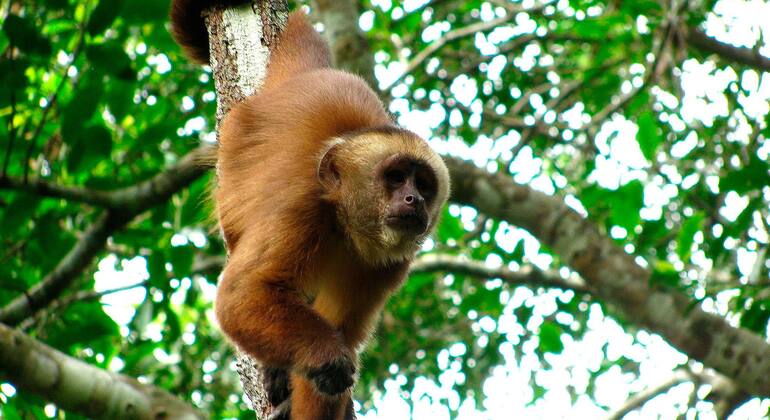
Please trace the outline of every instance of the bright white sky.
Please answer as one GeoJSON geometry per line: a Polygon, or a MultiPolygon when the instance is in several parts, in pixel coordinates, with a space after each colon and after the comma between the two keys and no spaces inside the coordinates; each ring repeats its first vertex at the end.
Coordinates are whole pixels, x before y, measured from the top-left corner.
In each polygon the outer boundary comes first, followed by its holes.
{"type": "MultiPolygon", "coordinates": [[[[598,377],[595,396],[598,403],[614,408],[619,407],[634,393],[666,381],[687,358],[666,344],[660,337],[643,332],[636,334],[636,343],[613,319],[605,317],[598,305],[591,305],[586,337],[577,343],[566,335],[562,337],[565,347],[563,354],[545,356],[552,366],[546,371],[532,353],[537,341],[525,343],[525,353],[520,364],[515,361],[513,345],[506,343],[499,349],[507,362],[496,369],[483,388],[486,399],[480,408],[451,390],[452,384],[463,380],[463,374],[450,357],[464,354],[465,346],[457,342],[439,354],[439,364],[444,370],[437,383],[418,378],[408,403],[402,398],[405,381],[394,364],[391,369],[392,377],[375,403],[376,409],[360,415],[364,419],[406,419],[412,416],[421,419],[450,419],[450,414],[444,403],[461,410],[458,419],[508,419],[515,415],[526,419],[603,418],[607,413],[587,397],[581,397],[573,405],[566,386],[585,390],[591,373],[600,367],[605,346],[610,361],[625,356],[641,364],[641,374],[637,379],[613,367],[598,377]],[[542,399],[530,406],[531,394],[529,379],[534,376],[536,382],[548,390],[542,399]],[[443,404],[432,401],[443,398],[443,404]]],[[[738,80],[749,93],[741,98],[745,115],[767,115],[770,101],[770,74],[748,70],[739,75],[731,70],[716,69],[713,63],[689,60],[684,65],[682,122],[677,115],[667,115],[674,129],[697,119],[708,125],[716,115],[726,115],[727,105],[722,90],[729,82],[738,80]]],[[[615,117],[603,126],[597,138],[598,148],[603,152],[590,179],[607,188],[615,188],[637,178],[646,183],[644,218],[657,219],[670,198],[676,194],[676,188],[655,179],[650,182],[644,169],[648,165],[636,144],[636,124],[619,117],[615,117]]],[[[440,153],[460,156],[494,171],[496,158],[507,159],[519,138],[514,132],[495,139],[482,138],[470,147],[459,139],[436,139],[431,131],[447,117],[447,110],[437,104],[426,111],[411,110],[407,101],[395,99],[390,110],[400,115],[400,123],[427,138],[440,153]]],[[[721,0],[707,22],[706,33],[723,41],[742,46],[753,46],[760,32],[770,37],[770,2],[759,1],[721,0]]],[[[495,329],[506,334],[511,342],[519,343],[523,330],[511,312],[525,301],[535,309],[527,327],[536,331],[543,318],[556,312],[555,300],[572,294],[552,291],[536,296],[527,288],[519,287],[509,294],[504,314],[497,322],[487,317],[478,320],[474,328],[489,332],[495,329]]],[[[97,290],[106,290],[140,282],[148,277],[146,261],[141,257],[118,262],[113,255],[100,262],[95,278],[97,290]]],[[[693,385],[682,384],[650,401],[641,410],[628,415],[626,419],[675,418],[686,405],[693,385]]],[[[489,37],[477,36],[476,43],[479,49],[490,56],[490,78],[510,69],[504,57],[496,57],[495,44],[516,35],[534,31],[536,26],[523,14],[516,19],[517,28],[495,30],[489,37]]],[[[551,194],[555,192],[550,180],[540,173],[542,161],[526,146],[515,162],[515,179],[551,194]]],[[[109,315],[127,332],[126,324],[145,295],[144,289],[138,288],[105,296],[102,300],[109,315]]],[[[545,269],[552,258],[540,253],[537,241],[521,229],[510,227],[495,237],[502,247],[512,249],[518,241],[524,240],[526,259],[545,269]]],[[[479,112],[483,105],[475,98],[478,87],[468,77],[459,76],[450,89],[459,102],[479,112]]],[[[755,399],[736,412],[733,418],[757,419],[770,408],[770,400],[755,399]]],[[[384,86],[401,72],[407,56],[400,62],[377,65],[376,75],[384,86]]],[[[747,203],[747,199],[730,194],[721,213],[732,221],[747,203]]],[[[372,0],[373,4],[397,16],[420,6],[425,0],[406,1],[403,9],[392,7],[390,0],[372,0]]],[[[739,267],[744,276],[750,273],[756,259],[756,251],[739,249],[739,267]]],[[[197,232],[182,232],[173,238],[172,245],[203,244],[205,237],[197,232]]],[[[700,402],[696,410],[686,412],[686,418],[715,419],[710,403],[700,402]]],[[[703,307],[723,315],[727,313],[728,292],[715,300],[707,300],[703,307]]],[[[696,146],[697,139],[692,136],[674,145],[673,157],[683,157],[696,146]]],[[[469,229],[473,227],[476,211],[452,205],[450,212],[460,217],[469,229]]],[[[439,22],[421,34],[426,41],[433,40],[451,28],[439,22]]],[[[588,116],[577,107],[569,112],[568,123],[576,128],[587,121],[588,116]]],[[[521,68],[531,67],[539,51],[527,50],[516,64],[521,68]]],[[[659,90],[653,90],[663,106],[677,105],[675,97],[659,90]]],[[[485,5],[480,18],[488,20],[503,12],[485,5]]],[[[707,271],[711,264],[700,251],[692,259],[707,271]]],[[[360,21],[362,29],[370,29],[374,13],[365,12],[360,21]]],[[[161,362],[176,363],[176,356],[158,351],[155,355],[161,362]]],[[[161,325],[150,325],[148,337],[161,340],[161,325]]],[[[164,56],[157,59],[157,71],[166,72],[170,66],[164,56]]],[[[637,77],[625,86],[626,90],[639,83],[645,68],[638,65],[637,77]]],[[[201,280],[205,294],[213,300],[214,288],[201,280]]],[[[580,212],[585,211],[576,199],[568,196],[568,203],[580,212]]],[[[201,130],[202,121],[191,121],[189,130],[201,130]]],[[[1,384],[0,389],[7,394],[15,393],[10,384],[1,384]]],[[[503,262],[498,256],[491,256],[486,263],[498,265],[503,262]]],[[[682,179],[673,166],[665,169],[675,179],[682,179]]],[[[397,86],[394,91],[397,96],[406,92],[406,86],[397,86]]],[[[770,153],[769,144],[760,150],[765,160],[770,153]]],[[[646,27],[646,21],[641,17],[636,24],[641,31],[646,27]]],[[[181,288],[189,288],[191,279],[182,279],[181,288]]],[[[563,11],[569,2],[562,0],[556,6],[563,11]]],[[[717,179],[707,179],[709,185],[717,189],[717,179]]],[[[119,370],[123,363],[117,359],[111,367],[119,370]]],[[[624,237],[625,231],[612,231],[613,236],[624,237]]],[[[542,103],[536,96],[532,106],[543,107],[542,103]]],[[[449,112],[450,123],[461,117],[449,112]]],[[[760,51],[770,57],[770,45],[760,51]]],[[[474,116],[469,123],[478,124],[480,116],[474,116]]],[[[563,186],[565,180],[553,179],[557,186],[563,186]]],[[[194,340],[194,335],[188,331],[184,339],[194,340]]],[[[738,135],[734,141],[746,141],[738,135]]],[[[527,0],[525,6],[535,4],[527,0]]]]}

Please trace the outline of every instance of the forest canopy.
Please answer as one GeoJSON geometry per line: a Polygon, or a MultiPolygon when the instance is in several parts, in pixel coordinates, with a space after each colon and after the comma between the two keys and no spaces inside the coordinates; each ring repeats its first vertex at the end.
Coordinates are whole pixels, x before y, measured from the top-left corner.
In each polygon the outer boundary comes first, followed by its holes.
{"type": "MultiPolygon", "coordinates": [[[[770,259],[770,43],[770,2],[737,0],[607,1],[316,0],[290,3],[290,8],[303,7],[330,43],[336,66],[363,76],[380,94],[398,123],[424,137],[445,158],[452,177],[452,194],[433,238],[425,243],[403,288],[389,302],[367,351],[354,395],[359,418],[509,418],[512,412],[527,418],[649,418],[759,418],[770,411],[770,259]]],[[[215,174],[202,158],[216,141],[216,90],[211,69],[190,63],[168,33],[168,0],[7,0],[0,2],[0,374],[0,418],[99,418],[133,407],[140,419],[165,413],[216,418],[252,418],[234,367],[234,352],[216,326],[211,303],[226,253],[207,198],[215,174]]]]}

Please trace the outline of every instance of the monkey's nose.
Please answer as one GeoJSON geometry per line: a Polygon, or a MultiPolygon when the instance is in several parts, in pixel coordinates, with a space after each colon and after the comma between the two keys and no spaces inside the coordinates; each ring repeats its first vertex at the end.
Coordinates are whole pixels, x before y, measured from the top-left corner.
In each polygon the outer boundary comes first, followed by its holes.
{"type": "Polygon", "coordinates": [[[414,206],[421,204],[424,200],[421,196],[409,194],[404,197],[404,201],[407,205],[414,206]]]}

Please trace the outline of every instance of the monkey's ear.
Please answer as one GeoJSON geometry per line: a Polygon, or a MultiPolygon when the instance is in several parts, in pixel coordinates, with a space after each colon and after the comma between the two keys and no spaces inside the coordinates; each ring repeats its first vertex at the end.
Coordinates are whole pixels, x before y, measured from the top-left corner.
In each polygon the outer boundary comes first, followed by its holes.
{"type": "Polygon", "coordinates": [[[341,141],[335,141],[326,148],[320,159],[317,173],[318,179],[321,184],[328,192],[338,188],[341,182],[341,178],[335,163],[336,154],[337,154],[340,148],[341,141]]]}

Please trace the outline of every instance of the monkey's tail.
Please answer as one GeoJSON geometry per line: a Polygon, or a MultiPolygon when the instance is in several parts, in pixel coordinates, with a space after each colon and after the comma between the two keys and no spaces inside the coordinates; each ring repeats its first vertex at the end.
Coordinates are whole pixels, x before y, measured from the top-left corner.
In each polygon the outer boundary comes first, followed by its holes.
{"type": "MultiPolygon", "coordinates": [[[[315,30],[301,11],[296,11],[290,14],[286,27],[279,37],[279,41],[271,53],[266,86],[276,85],[291,76],[300,73],[320,68],[330,67],[331,61],[329,49],[326,43],[315,30]]],[[[248,2],[245,0],[173,0],[170,7],[171,31],[174,38],[194,61],[203,64],[209,64],[210,59],[209,46],[209,38],[204,19],[201,15],[205,9],[215,4],[226,6],[232,6],[248,2]]]]}
{"type": "Polygon", "coordinates": [[[209,64],[209,50],[208,33],[202,13],[207,8],[215,4],[220,4],[224,6],[231,6],[246,3],[248,0],[172,0],[169,13],[171,22],[171,32],[174,38],[182,47],[188,56],[196,62],[203,64],[209,64]]]}
{"type": "Polygon", "coordinates": [[[298,9],[289,15],[288,22],[271,54],[265,87],[277,86],[287,79],[294,75],[322,68],[327,68],[331,66],[331,55],[327,44],[309,22],[306,15],[298,9]]]}

